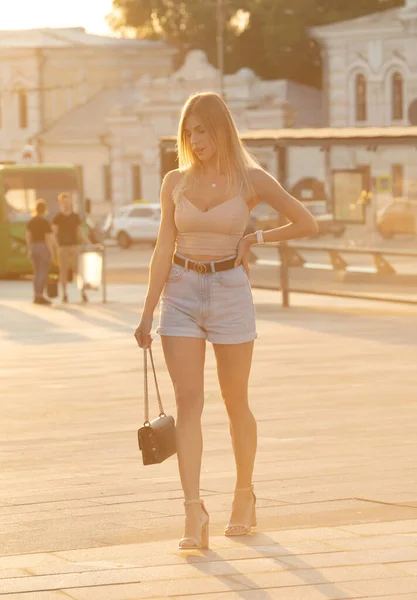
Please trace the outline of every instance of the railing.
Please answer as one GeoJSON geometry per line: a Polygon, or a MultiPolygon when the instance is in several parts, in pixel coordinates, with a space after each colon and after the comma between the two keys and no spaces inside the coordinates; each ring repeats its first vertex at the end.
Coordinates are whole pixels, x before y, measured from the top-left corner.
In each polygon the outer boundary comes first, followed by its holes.
{"type": "Polygon", "coordinates": [[[282,307],[290,307],[290,293],[295,292],[299,293],[361,299],[417,305],[417,252],[407,252],[366,248],[359,249],[324,246],[289,244],[285,242],[277,245],[278,261],[257,260],[256,264],[266,266],[276,266],[280,268],[279,276],[280,282],[279,288],[282,293],[282,307]],[[415,286],[416,299],[400,297],[393,295],[375,295],[357,292],[308,289],[293,288],[291,284],[290,268],[299,268],[308,269],[316,272],[330,271],[335,273],[339,282],[346,281],[350,274],[368,277],[367,283],[377,283],[384,279],[393,281],[398,280],[407,281],[407,285],[415,286]],[[393,266],[387,256],[398,258],[411,258],[416,259],[416,274],[403,275],[398,273],[397,269],[393,266]],[[351,265],[346,259],[346,255],[361,255],[372,256],[373,266],[351,265]],[[329,260],[328,264],[308,261],[302,253],[312,253],[316,252],[327,253],[329,260]]]}

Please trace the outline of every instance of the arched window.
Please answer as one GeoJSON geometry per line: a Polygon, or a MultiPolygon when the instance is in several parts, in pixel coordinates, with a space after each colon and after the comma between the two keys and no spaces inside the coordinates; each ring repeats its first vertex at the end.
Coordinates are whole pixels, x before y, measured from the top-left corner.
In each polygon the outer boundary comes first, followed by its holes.
{"type": "Polygon", "coordinates": [[[19,128],[23,129],[27,128],[28,122],[27,96],[26,92],[23,90],[18,91],[18,106],[19,128]]]}
{"type": "Polygon", "coordinates": [[[392,120],[402,120],[404,115],[404,109],[403,78],[401,74],[396,71],[392,76],[391,88],[392,92],[391,102],[392,116],[392,120]]]}
{"type": "Polygon", "coordinates": [[[355,81],[355,94],[356,122],[362,122],[367,120],[367,84],[365,76],[362,74],[357,74],[355,81]]]}

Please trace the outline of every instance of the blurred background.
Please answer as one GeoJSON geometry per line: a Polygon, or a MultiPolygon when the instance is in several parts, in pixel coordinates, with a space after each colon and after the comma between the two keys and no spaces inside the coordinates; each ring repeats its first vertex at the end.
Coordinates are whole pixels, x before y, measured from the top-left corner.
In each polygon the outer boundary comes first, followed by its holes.
{"type": "MultiPolygon", "coordinates": [[[[0,274],[25,273],[23,229],[37,196],[48,199],[50,217],[56,209],[56,191],[69,190],[93,240],[109,245],[109,264],[129,270],[148,263],[159,225],[159,190],[163,174],[176,166],[175,137],[180,109],[190,94],[211,89],[224,95],[246,144],[257,160],[316,216],[321,231],[309,245],[323,247],[411,252],[416,248],[417,216],[417,0],[238,0],[76,0],[65,6],[49,0],[16,0],[2,17],[0,36],[0,236],[0,274]]],[[[276,227],[280,216],[262,203],[252,212],[247,231],[276,227]]],[[[277,249],[255,249],[250,260],[263,268],[277,263],[277,249]]],[[[398,268],[414,273],[414,257],[396,257],[398,268]]],[[[367,261],[358,257],[358,267],[367,261]]]]}

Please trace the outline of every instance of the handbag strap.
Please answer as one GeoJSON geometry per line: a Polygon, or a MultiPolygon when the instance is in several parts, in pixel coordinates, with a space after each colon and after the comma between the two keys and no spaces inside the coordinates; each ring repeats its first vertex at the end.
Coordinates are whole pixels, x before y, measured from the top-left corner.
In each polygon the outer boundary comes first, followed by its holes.
{"type": "Polygon", "coordinates": [[[151,347],[147,348],[149,349],[144,349],[144,415],[144,424],[145,426],[150,424],[149,417],[149,406],[148,383],[148,373],[147,352],[149,351],[154,378],[157,398],[160,417],[166,416],[163,408],[157,380],[155,367],[151,347]]]}

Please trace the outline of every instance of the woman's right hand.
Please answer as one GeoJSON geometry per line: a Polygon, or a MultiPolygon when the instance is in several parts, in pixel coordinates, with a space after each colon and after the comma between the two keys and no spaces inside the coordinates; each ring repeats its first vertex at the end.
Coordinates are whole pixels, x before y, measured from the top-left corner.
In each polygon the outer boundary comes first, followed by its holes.
{"type": "Polygon", "coordinates": [[[151,346],[153,339],[151,335],[152,324],[153,320],[153,315],[147,315],[143,314],[140,323],[135,331],[134,336],[140,348],[148,348],[151,346]]]}

